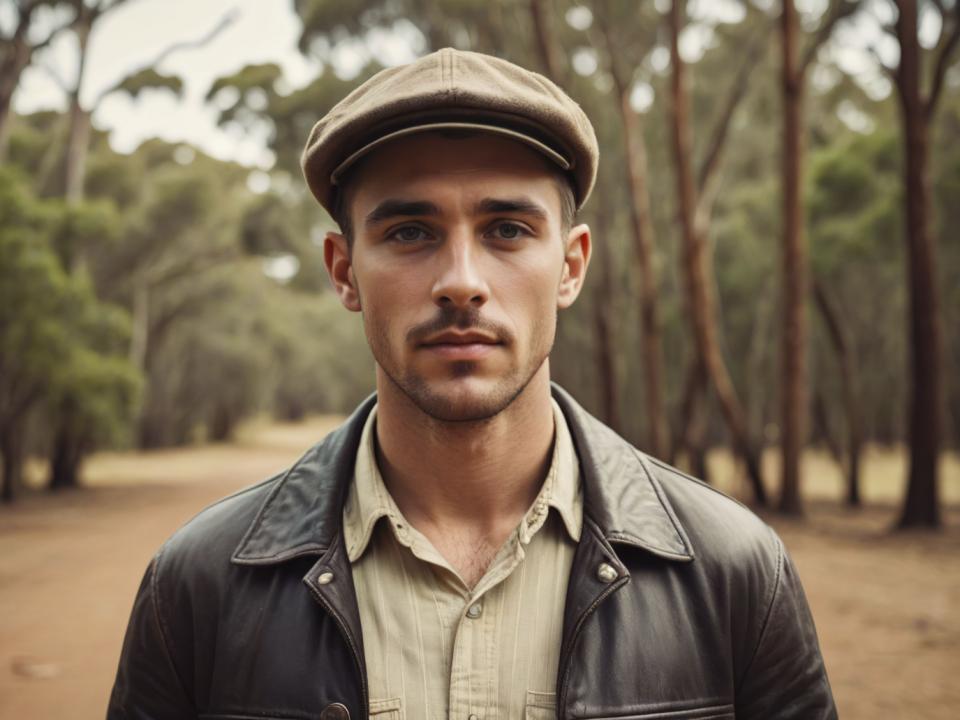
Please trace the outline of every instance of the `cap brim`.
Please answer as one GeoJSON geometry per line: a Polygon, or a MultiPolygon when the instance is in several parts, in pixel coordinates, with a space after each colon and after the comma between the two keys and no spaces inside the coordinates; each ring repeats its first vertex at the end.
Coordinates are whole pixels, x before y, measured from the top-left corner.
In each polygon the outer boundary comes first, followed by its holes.
{"type": "Polygon", "coordinates": [[[387,133],[366,144],[351,154],[331,171],[330,179],[331,185],[337,185],[340,177],[360,159],[382,145],[395,139],[418,133],[436,130],[465,130],[480,131],[510,138],[523,143],[540,152],[565,171],[571,171],[574,166],[573,162],[539,140],[516,130],[500,126],[481,123],[443,121],[410,126],[387,133]]]}

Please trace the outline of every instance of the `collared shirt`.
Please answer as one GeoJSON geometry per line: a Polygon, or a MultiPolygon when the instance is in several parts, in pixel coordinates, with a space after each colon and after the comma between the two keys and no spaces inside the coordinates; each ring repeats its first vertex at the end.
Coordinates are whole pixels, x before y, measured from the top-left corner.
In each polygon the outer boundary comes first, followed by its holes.
{"type": "Polygon", "coordinates": [[[375,408],[366,422],[357,455],[354,479],[344,509],[344,535],[358,599],[369,688],[371,718],[378,720],[420,719],[487,720],[555,718],[555,695],[567,581],[582,527],[582,497],[577,456],[564,416],[554,401],[555,436],[551,464],[539,494],[474,588],[470,589],[429,540],[406,521],[386,487],[377,466],[375,452],[375,408]]]}

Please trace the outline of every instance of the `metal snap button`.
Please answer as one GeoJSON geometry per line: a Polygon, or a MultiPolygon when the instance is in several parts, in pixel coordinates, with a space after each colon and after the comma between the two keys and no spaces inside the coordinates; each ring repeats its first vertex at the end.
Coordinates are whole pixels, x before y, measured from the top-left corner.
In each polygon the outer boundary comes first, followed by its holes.
{"type": "Polygon", "coordinates": [[[317,577],[317,583],[321,585],[325,585],[330,583],[333,581],[334,577],[333,573],[329,572],[324,572],[317,577]]]}
{"type": "Polygon", "coordinates": [[[468,618],[475,619],[479,617],[482,613],[482,603],[476,602],[469,607],[466,613],[468,618]]]}
{"type": "Polygon", "coordinates": [[[618,575],[616,569],[609,564],[605,563],[601,563],[597,569],[597,578],[604,583],[610,583],[617,579],[618,575]]]}
{"type": "Polygon", "coordinates": [[[328,705],[321,711],[320,720],[350,720],[350,713],[346,706],[340,703],[333,703],[328,705]]]}

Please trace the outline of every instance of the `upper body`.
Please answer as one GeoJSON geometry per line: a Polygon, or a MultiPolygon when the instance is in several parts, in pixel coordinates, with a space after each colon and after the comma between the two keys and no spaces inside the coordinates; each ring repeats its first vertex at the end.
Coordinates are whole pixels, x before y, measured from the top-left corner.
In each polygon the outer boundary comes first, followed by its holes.
{"type": "Polygon", "coordinates": [[[324,240],[324,259],[334,289],[346,309],[360,313],[376,366],[376,415],[371,400],[287,472],[208,508],[176,534],[153,560],[136,599],[108,715],[115,718],[241,718],[454,717],[469,720],[499,717],[830,718],[835,712],[811,618],[793,567],[776,535],[743,506],[639,452],[589,415],[549,380],[558,312],[574,304],[585,278],[593,244],[588,226],[573,222],[593,183],[597,159],[595,135],[580,108],[547,80],[496,58],[445,50],[368,80],[317,124],[302,163],[311,188],[341,226],[324,240]],[[501,609],[476,625],[480,601],[501,609]],[[424,687],[408,690],[403,679],[419,671],[424,687]],[[523,583],[526,570],[551,582],[523,583]],[[503,631],[504,617],[516,623],[513,634],[503,631]]]}

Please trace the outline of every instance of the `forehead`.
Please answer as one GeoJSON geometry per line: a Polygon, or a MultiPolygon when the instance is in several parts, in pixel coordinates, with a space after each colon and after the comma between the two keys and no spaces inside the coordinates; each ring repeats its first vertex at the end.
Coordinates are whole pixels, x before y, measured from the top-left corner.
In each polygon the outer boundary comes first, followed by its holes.
{"type": "Polygon", "coordinates": [[[395,140],[378,148],[360,162],[351,172],[345,189],[354,207],[372,205],[388,196],[412,200],[428,199],[438,204],[490,197],[524,195],[533,196],[540,200],[551,214],[560,215],[559,193],[556,188],[558,171],[547,159],[521,142],[485,133],[424,132],[395,140]]]}

